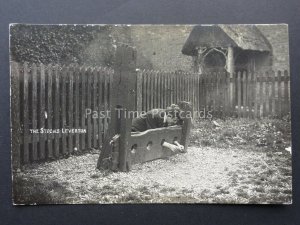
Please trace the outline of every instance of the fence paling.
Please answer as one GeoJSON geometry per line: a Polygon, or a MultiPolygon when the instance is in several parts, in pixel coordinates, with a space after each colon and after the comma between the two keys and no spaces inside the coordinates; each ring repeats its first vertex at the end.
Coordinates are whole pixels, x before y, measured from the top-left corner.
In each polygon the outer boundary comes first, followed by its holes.
{"type": "Polygon", "coordinates": [[[265,78],[264,86],[265,90],[264,88],[264,109],[263,116],[266,117],[264,116],[268,115],[269,111],[269,88],[268,77],[269,75],[267,71],[264,75],[265,75],[264,80],[265,78]]]}
{"type": "Polygon", "coordinates": [[[13,171],[17,171],[20,166],[21,162],[21,158],[20,143],[21,145],[20,136],[20,132],[21,126],[20,119],[21,121],[19,108],[20,106],[20,70],[19,65],[16,63],[12,63],[11,66],[11,103],[12,131],[11,129],[12,135],[12,161],[13,171]]]}
{"type": "Polygon", "coordinates": [[[205,79],[203,79],[204,81],[204,94],[205,98],[203,99],[205,99],[203,107],[204,110],[205,108],[208,112],[209,108],[208,109],[209,101],[209,90],[210,92],[209,87],[209,76],[208,76],[205,74],[203,78],[205,79]]]}
{"type": "Polygon", "coordinates": [[[289,94],[288,86],[289,76],[287,71],[285,69],[284,74],[284,97],[285,109],[284,114],[287,114],[290,110],[289,94]]]}
{"type": "Polygon", "coordinates": [[[24,108],[23,121],[23,161],[26,163],[30,162],[29,161],[29,140],[30,136],[29,131],[29,111],[28,104],[29,106],[28,98],[29,100],[28,81],[29,77],[30,79],[30,74],[28,70],[28,65],[29,64],[25,63],[23,68],[24,72],[23,81],[23,104],[24,108]]]}
{"type": "Polygon", "coordinates": [[[93,132],[92,141],[92,146],[93,148],[97,148],[98,146],[97,147],[98,125],[97,120],[93,115],[94,115],[93,112],[98,111],[97,104],[97,69],[95,68],[92,75],[92,110],[92,134],[93,132]]]}
{"type": "MultiPolygon", "coordinates": [[[[74,76],[75,74],[73,69],[72,68],[68,68],[68,73],[67,73],[69,80],[68,95],[68,122],[67,127],[72,129],[73,128],[74,128],[74,89],[74,76]]],[[[68,140],[68,151],[65,151],[69,154],[72,153],[74,149],[73,144],[73,135],[72,131],[69,135],[68,140]]]]}
{"type": "MultiPolygon", "coordinates": [[[[55,84],[54,103],[54,108],[53,106],[54,112],[54,129],[58,129],[60,128],[59,119],[61,106],[60,103],[60,87],[59,82],[60,84],[59,68],[57,64],[54,69],[55,71],[55,84]]],[[[55,137],[54,142],[54,147],[55,157],[59,157],[60,151],[60,147],[59,142],[60,136],[58,131],[54,136],[55,137]]]]}
{"type": "Polygon", "coordinates": [[[150,79],[151,75],[150,77],[150,71],[147,71],[146,76],[146,96],[145,96],[147,104],[146,109],[147,112],[151,107],[151,90],[150,79]]]}
{"type": "MultiPolygon", "coordinates": [[[[98,98],[97,105],[99,112],[99,113],[103,111],[102,102],[102,78],[100,70],[97,70],[98,83],[97,87],[98,93],[98,98]]],[[[98,115],[98,119],[97,117],[98,123],[98,148],[101,148],[102,144],[103,137],[102,136],[103,132],[102,127],[102,119],[101,115],[98,115]]]]}
{"type": "Polygon", "coordinates": [[[140,71],[137,71],[137,75],[136,90],[136,110],[138,111],[142,111],[143,106],[142,97],[143,84],[142,81],[142,75],[140,71]]]}
{"type": "Polygon", "coordinates": [[[229,99],[228,95],[229,97],[228,88],[228,74],[224,72],[223,73],[224,81],[223,85],[224,85],[223,91],[224,89],[224,98],[223,107],[224,117],[227,116],[228,116],[229,108],[229,99]]]}
{"type": "MultiPolygon", "coordinates": [[[[103,79],[104,77],[103,84],[103,100],[104,110],[106,113],[109,108],[107,96],[109,92],[108,93],[109,89],[108,91],[108,85],[107,85],[110,80],[110,78],[107,73],[104,73],[103,79]]],[[[105,138],[107,131],[108,122],[106,117],[104,117],[103,120],[103,135],[105,138]]]]}
{"type": "Polygon", "coordinates": [[[276,105],[275,101],[276,99],[275,86],[275,72],[273,71],[271,71],[271,104],[272,112],[272,116],[275,116],[276,114],[275,103],[276,105]]]}
{"type": "Polygon", "coordinates": [[[211,91],[212,89],[211,95],[212,93],[211,101],[212,111],[213,111],[215,116],[217,115],[216,102],[217,87],[217,83],[216,79],[217,75],[217,72],[214,72],[212,77],[211,86],[212,84],[211,89],[212,87],[211,91]]]}
{"type": "Polygon", "coordinates": [[[244,71],[242,75],[243,76],[242,81],[243,96],[242,105],[243,105],[242,110],[242,115],[243,117],[247,117],[247,73],[244,71]]]}
{"type": "MultiPolygon", "coordinates": [[[[181,78],[180,73],[181,72],[177,71],[174,74],[174,78],[175,84],[172,91],[173,91],[173,93],[175,96],[174,101],[178,102],[180,98],[180,86],[181,88],[180,84],[181,86],[180,76],[181,78]]],[[[167,104],[166,107],[168,106],[167,104]]]]}
{"type": "Polygon", "coordinates": [[[159,96],[160,100],[160,108],[164,108],[164,105],[163,98],[164,100],[163,95],[163,90],[164,92],[163,85],[163,76],[162,78],[161,74],[157,74],[159,75],[159,80],[160,94],[160,98],[159,96]]]}
{"type": "Polygon", "coordinates": [[[153,71],[151,71],[150,74],[149,78],[150,86],[149,94],[150,96],[150,104],[149,109],[153,109],[154,107],[154,89],[153,85],[154,87],[153,71]]]}
{"type": "MultiPolygon", "coordinates": [[[[45,128],[45,87],[45,68],[43,64],[40,64],[40,76],[39,97],[39,109],[39,127],[41,128],[45,128]]],[[[40,156],[39,154],[41,160],[45,159],[46,156],[45,151],[45,134],[40,134],[39,148],[40,156]]]]}
{"type": "Polygon", "coordinates": [[[271,115],[272,115],[272,111],[271,98],[271,75],[269,71],[267,73],[267,78],[266,76],[267,82],[267,91],[266,95],[267,97],[267,105],[266,116],[271,115]]]}
{"type": "MultiPolygon", "coordinates": [[[[92,70],[89,68],[87,71],[86,75],[87,77],[87,102],[86,109],[91,109],[91,78],[92,70]]],[[[87,116],[87,147],[88,149],[91,148],[92,131],[91,128],[91,116],[87,116]]]]}
{"type": "MultiPolygon", "coordinates": [[[[52,84],[52,77],[53,73],[52,72],[52,68],[50,64],[49,67],[47,69],[47,92],[46,90],[47,96],[47,100],[46,98],[47,106],[46,112],[47,116],[47,129],[52,129],[52,123],[53,113],[52,106],[53,108],[52,97],[52,89],[53,91],[52,84]]],[[[47,133],[47,157],[49,158],[53,158],[54,154],[53,153],[53,145],[52,138],[53,134],[51,133],[47,133]]]]}
{"type": "Polygon", "coordinates": [[[215,89],[213,98],[214,102],[213,100],[213,105],[215,113],[215,116],[219,117],[219,113],[220,101],[219,103],[220,97],[219,95],[220,87],[219,72],[216,72],[214,77],[214,89],[215,89]]]}
{"type": "Polygon", "coordinates": [[[153,83],[152,92],[152,98],[153,104],[152,108],[157,108],[157,93],[158,95],[157,90],[158,92],[157,87],[157,81],[156,77],[157,75],[156,71],[153,71],[152,76],[153,83]]]}
{"type": "Polygon", "coordinates": [[[250,83],[249,100],[248,105],[249,103],[249,113],[250,111],[249,117],[253,119],[254,118],[255,118],[254,102],[255,102],[254,96],[255,92],[255,85],[254,78],[255,80],[254,73],[255,72],[251,71],[250,76],[249,83],[250,83]]]}
{"type": "MultiPolygon", "coordinates": [[[[86,120],[85,116],[86,102],[86,69],[82,68],[81,71],[81,127],[82,129],[86,129],[86,120]]],[[[86,144],[85,136],[86,136],[84,132],[82,135],[81,133],[81,149],[85,149],[85,142],[86,144]]]]}
{"type": "MultiPolygon", "coordinates": [[[[75,99],[74,104],[75,102],[74,109],[74,128],[78,129],[79,127],[79,118],[80,120],[79,113],[79,78],[79,72],[78,68],[75,68],[74,73],[74,97],[75,99]]],[[[79,134],[77,133],[75,133],[75,148],[78,149],[79,149],[79,134]]],[[[70,149],[71,153],[73,152],[73,149],[70,149]]]]}
{"type": "MultiPolygon", "coordinates": [[[[66,67],[64,67],[62,68],[61,79],[61,116],[62,118],[60,127],[65,128],[66,126],[66,111],[69,109],[66,109],[67,89],[66,91],[67,78],[68,72],[66,67]]],[[[66,155],[67,149],[67,140],[66,135],[63,135],[62,138],[62,154],[65,155],[66,155]]],[[[70,85],[69,83],[68,85],[70,85]]]]}
{"type": "MultiPolygon", "coordinates": [[[[32,71],[31,82],[32,86],[31,105],[31,121],[32,129],[35,130],[37,129],[37,69],[36,64],[33,64],[32,67],[32,71]]],[[[38,134],[34,132],[32,135],[32,155],[31,153],[32,160],[36,161],[38,156],[37,155],[37,148],[38,134]]]]}

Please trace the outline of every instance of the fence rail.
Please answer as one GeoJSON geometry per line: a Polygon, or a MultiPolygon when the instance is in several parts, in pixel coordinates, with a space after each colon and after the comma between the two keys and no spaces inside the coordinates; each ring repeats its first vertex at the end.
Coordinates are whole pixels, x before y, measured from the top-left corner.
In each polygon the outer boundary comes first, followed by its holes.
{"type": "MultiPolygon", "coordinates": [[[[111,84],[113,73],[112,69],[100,67],[84,67],[77,65],[65,66],[21,63],[11,62],[11,106],[13,166],[18,169],[19,165],[41,160],[55,159],[87,149],[100,147],[107,131],[109,118],[102,118],[101,111],[105,112],[110,109],[111,84]],[[64,129],[65,133],[59,132],[47,133],[47,129],[51,130],[64,129]],[[86,117],[86,109],[92,109],[92,116],[86,117]],[[80,129],[75,132],[71,129],[80,129]]],[[[270,71],[262,73],[238,72],[231,77],[226,71],[202,74],[179,72],[168,72],[144,70],[136,70],[136,109],[140,111],[147,111],[153,108],[165,108],[171,104],[184,100],[192,102],[194,107],[200,117],[208,111],[215,117],[229,116],[257,118],[268,116],[283,116],[290,112],[290,79],[288,71],[270,71]]]]}

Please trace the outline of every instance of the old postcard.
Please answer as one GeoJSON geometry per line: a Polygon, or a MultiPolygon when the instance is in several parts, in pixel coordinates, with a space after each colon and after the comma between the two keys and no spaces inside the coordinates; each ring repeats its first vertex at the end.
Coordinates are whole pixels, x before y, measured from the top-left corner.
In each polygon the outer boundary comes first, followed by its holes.
{"type": "Polygon", "coordinates": [[[13,203],[17,205],[54,204],[166,203],[214,203],[237,204],[292,204],[292,163],[290,105],[290,84],[288,26],[284,24],[252,25],[47,25],[10,24],[11,105],[11,141],[13,188],[13,203]]]}

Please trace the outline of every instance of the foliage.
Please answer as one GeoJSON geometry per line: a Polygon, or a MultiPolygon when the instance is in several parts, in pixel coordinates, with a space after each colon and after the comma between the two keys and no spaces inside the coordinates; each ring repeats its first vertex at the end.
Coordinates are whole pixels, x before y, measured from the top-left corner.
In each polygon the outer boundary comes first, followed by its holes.
{"type": "Polygon", "coordinates": [[[77,63],[81,64],[85,62],[86,55],[83,52],[90,42],[96,38],[101,39],[100,56],[98,59],[98,64],[106,66],[112,61],[113,49],[113,41],[110,35],[111,30],[111,26],[99,26],[77,25],[27,25],[17,24],[10,27],[11,60],[19,62],[46,63],[57,63],[64,64],[77,63]]]}

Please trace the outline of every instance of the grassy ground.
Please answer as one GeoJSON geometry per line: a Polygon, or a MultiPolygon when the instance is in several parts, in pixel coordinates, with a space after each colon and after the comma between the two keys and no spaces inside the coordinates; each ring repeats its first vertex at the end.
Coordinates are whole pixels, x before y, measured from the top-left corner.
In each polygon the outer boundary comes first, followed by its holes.
{"type": "Polygon", "coordinates": [[[19,204],[50,203],[174,203],[182,202],[191,203],[199,202],[206,203],[290,203],[292,196],[291,184],[292,180],[291,161],[291,154],[284,149],[290,146],[291,137],[290,128],[290,122],[285,120],[265,119],[263,120],[230,119],[226,120],[218,120],[214,123],[210,121],[197,121],[192,131],[190,146],[187,153],[174,156],[167,158],[133,166],[132,170],[128,173],[113,173],[106,171],[99,171],[95,169],[98,156],[98,152],[92,152],[79,156],[73,156],[67,159],[28,166],[21,172],[15,175],[14,182],[14,201],[19,204]]]}

